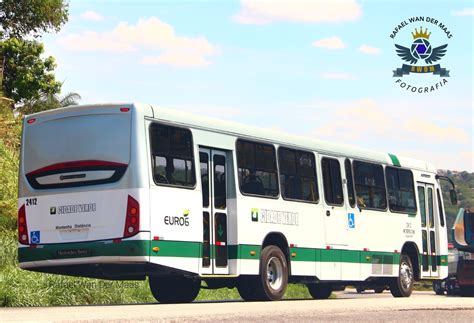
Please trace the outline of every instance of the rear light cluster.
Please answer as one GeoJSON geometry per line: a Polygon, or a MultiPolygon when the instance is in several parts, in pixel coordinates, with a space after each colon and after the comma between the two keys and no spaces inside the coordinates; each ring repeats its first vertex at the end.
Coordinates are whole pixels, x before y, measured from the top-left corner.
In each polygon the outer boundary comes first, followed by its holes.
{"type": "Polygon", "coordinates": [[[139,204],[133,197],[129,196],[128,197],[127,208],[126,215],[124,231],[124,237],[130,237],[138,233],[139,229],[140,215],[139,204]]]}
{"type": "Polygon", "coordinates": [[[25,205],[22,205],[19,210],[18,213],[18,241],[22,244],[28,245],[29,243],[28,231],[27,227],[26,216],[25,205]]]}

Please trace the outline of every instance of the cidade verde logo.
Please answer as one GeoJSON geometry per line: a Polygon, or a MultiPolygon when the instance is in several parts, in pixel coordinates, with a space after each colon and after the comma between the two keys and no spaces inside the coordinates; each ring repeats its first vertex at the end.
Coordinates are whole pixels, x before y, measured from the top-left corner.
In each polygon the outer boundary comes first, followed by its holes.
{"type": "Polygon", "coordinates": [[[413,93],[429,93],[438,90],[447,84],[450,71],[440,65],[439,61],[443,59],[447,52],[448,43],[434,46],[435,42],[432,43],[432,33],[425,25],[430,24],[431,29],[434,25],[438,27],[437,31],[441,30],[449,40],[453,35],[444,24],[436,19],[422,16],[408,19],[408,22],[405,20],[396,26],[390,36],[393,39],[407,26],[412,23],[420,23],[420,28],[416,27],[411,33],[412,43],[406,46],[395,43],[395,53],[404,61],[409,63],[393,70],[393,77],[398,78],[394,81],[400,88],[413,93]],[[438,80],[433,81],[433,77],[438,77],[438,80]]]}

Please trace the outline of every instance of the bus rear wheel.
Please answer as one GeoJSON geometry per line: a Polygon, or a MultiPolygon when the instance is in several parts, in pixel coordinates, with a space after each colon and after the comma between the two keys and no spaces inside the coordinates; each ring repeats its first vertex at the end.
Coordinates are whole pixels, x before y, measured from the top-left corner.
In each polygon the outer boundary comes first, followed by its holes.
{"type": "Polygon", "coordinates": [[[395,297],[409,297],[413,291],[414,285],[414,272],[411,260],[406,254],[401,254],[400,261],[398,277],[392,280],[390,284],[390,288],[391,294],[395,297]]]}
{"type": "Polygon", "coordinates": [[[260,259],[260,274],[257,276],[242,276],[239,281],[238,288],[239,293],[242,298],[247,301],[271,301],[280,300],[283,296],[286,290],[288,282],[288,264],[285,256],[281,249],[273,245],[263,248],[260,259]]]}
{"type": "Polygon", "coordinates": [[[442,287],[441,281],[434,281],[433,284],[433,289],[436,295],[444,295],[444,289],[442,287]]]}
{"type": "Polygon", "coordinates": [[[329,298],[332,292],[332,287],[331,285],[317,284],[308,284],[307,287],[310,294],[314,299],[325,299],[329,298]]]}
{"type": "Polygon", "coordinates": [[[170,277],[149,277],[149,284],[151,292],[156,300],[161,303],[188,303],[193,301],[197,296],[200,290],[200,281],[182,276],[174,276],[170,277]]]}

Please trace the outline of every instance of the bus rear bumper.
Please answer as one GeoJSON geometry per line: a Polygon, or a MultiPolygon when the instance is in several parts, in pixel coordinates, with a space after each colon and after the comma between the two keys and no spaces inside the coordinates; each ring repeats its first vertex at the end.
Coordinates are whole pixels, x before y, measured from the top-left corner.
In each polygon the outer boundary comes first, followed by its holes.
{"type": "MultiPolygon", "coordinates": [[[[77,273],[71,268],[111,268],[121,265],[127,265],[123,268],[130,268],[134,272],[133,266],[141,267],[145,264],[149,263],[150,255],[150,246],[149,233],[141,233],[131,239],[120,239],[67,243],[21,246],[18,249],[18,259],[20,268],[29,270],[64,274],[77,273]]],[[[81,272],[77,272],[78,277],[81,272]]]]}
{"type": "Polygon", "coordinates": [[[143,232],[130,239],[106,240],[83,242],[50,244],[30,246],[21,246],[18,250],[18,258],[20,268],[31,271],[84,277],[119,280],[136,280],[144,279],[148,276],[166,276],[180,274],[195,277],[195,273],[183,271],[162,265],[150,263],[151,243],[148,232],[143,232]]]}

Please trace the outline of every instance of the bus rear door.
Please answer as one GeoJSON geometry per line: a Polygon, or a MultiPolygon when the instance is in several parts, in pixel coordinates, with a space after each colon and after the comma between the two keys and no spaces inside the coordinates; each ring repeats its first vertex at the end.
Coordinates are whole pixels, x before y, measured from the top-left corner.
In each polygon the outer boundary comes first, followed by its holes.
{"type": "Polygon", "coordinates": [[[203,240],[201,266],[201,274],[229,274],[228,255],[228,182],[229,184],[228,176],[232,175],[230,169],[226,152],[220,150],[209,148],[200,148],[199,156],[203,203],[203,240]]]}

